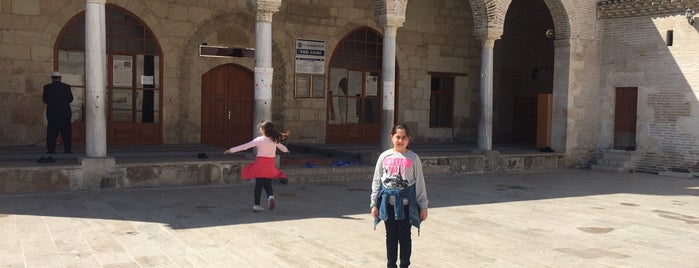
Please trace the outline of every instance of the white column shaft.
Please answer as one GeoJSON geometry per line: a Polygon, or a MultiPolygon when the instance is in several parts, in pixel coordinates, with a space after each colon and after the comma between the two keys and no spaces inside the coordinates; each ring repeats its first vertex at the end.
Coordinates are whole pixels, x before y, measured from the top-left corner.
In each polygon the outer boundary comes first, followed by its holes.
{"type": "Polygon", "coordinates": [[[395,69],[396,47],[396,43],[397,27],[391,26],[386,26],[383,41],[382,65],[383,95],[383,100],[381,128],[381,146],[384,150],[392,147],[392,143],[390,139],[390,132],[393,126],[395,119],[395,69]]]}
{"type": "Polygon", "coordinates": [[[494,40],[490,39],[485,41],[482,49],[481,58],[480,96],[481,104],[481,110],[478,128],[478,149],[482,151],[488,151],[492,150],[492,136],[493,102],[493,56],[494,40]]]}
{"type": "Polygon", "coordinates": [[[272,120],[272,83],[273,79],[272,56],[272,26],[271,21],[265,21],[257,20],[256,24],[255,51],[255,101],[254,116],[253,137],[258,136],[259,132],[256,125],[263,120],[272,120]]]}
{"type": "Polygon", "coordinates": [[[86,153],[87,157],[106,157],[107,152],[106,145],[107,134],[106,127],[106,104],[106,47],[105,36],[106,32],[105,11],[105,6],[104,1],[90,1],[86,1],[85,20],[85,67],[86,95],[84,100],[85,104],[86,132],[86,153]]]}

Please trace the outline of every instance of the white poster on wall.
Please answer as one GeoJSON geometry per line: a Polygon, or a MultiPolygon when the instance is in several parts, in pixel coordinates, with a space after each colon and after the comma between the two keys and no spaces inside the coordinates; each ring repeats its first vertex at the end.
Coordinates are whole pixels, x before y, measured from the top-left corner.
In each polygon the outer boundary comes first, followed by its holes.
{"type": "Polygon", "coordinates": [[[254,67],[255,77],[255,100],[272,100],[272,90],[273,72],[273,68],[265,67],[254,67]]]}
{"type": "Polygon", "coordinates": [[[395,82],[393,81],[385,81],[383,84],[383,110],[395,110],[395,82]]]}
{"type": "Polygon", "coordinates": [[[297,37],[296,42],[295,73],[312,74],[324,74],[325,60],[325,41],[319,40],[301,39],[297,37]]]}

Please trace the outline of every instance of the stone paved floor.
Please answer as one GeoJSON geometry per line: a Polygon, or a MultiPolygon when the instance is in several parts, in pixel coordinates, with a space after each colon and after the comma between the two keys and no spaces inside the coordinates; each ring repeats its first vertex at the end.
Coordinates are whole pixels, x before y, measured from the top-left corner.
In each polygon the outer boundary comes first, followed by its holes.
{"type": "MultiPolygon", "coordinates": [[[[273,211],[253,213],[251,209],[252,185],[110,191],[106,192],[0,196],[0,267],[385,267],[384,231],[383,224],[373,231],[368,208],[369,181],[274,185],[279,206],[273,211]]],[[[577,170],[428,177],[427,188],[430,200],[429,219],[424,223],[419,236],[413,231],[413,267],[699,267],[699,180],[674,178],[648,174],[624,174],[577,170]]]]}

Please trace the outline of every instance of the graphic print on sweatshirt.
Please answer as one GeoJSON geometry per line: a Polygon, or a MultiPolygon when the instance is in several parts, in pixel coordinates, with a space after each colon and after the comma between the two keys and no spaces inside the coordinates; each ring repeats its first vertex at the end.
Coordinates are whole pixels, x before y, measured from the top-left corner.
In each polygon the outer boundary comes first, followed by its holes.
{"type": "Polygon", "coordinates": [[[397,188],[402,189],[408,187],[409,183],[405,174],[406,170],[412,170],[412,160],[405,158],[385,158],[383,162],[383,176],[384,178],[383,183],[386,188],[397,188]]]}

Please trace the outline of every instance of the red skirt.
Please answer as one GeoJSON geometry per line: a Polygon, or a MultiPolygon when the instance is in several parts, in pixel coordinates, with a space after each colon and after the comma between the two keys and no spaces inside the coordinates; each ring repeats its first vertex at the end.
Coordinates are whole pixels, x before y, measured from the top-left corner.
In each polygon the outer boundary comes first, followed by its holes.
{"type": "Polygon", "coordinates": [[[276,167],[275,162],[275,158],[271,157],[256,157],[256,160],[252,163],[243,167],[241,179],[248,180],[256,178],[262,178],[275,179],[286,178],[286,175],[276,167]]]}

